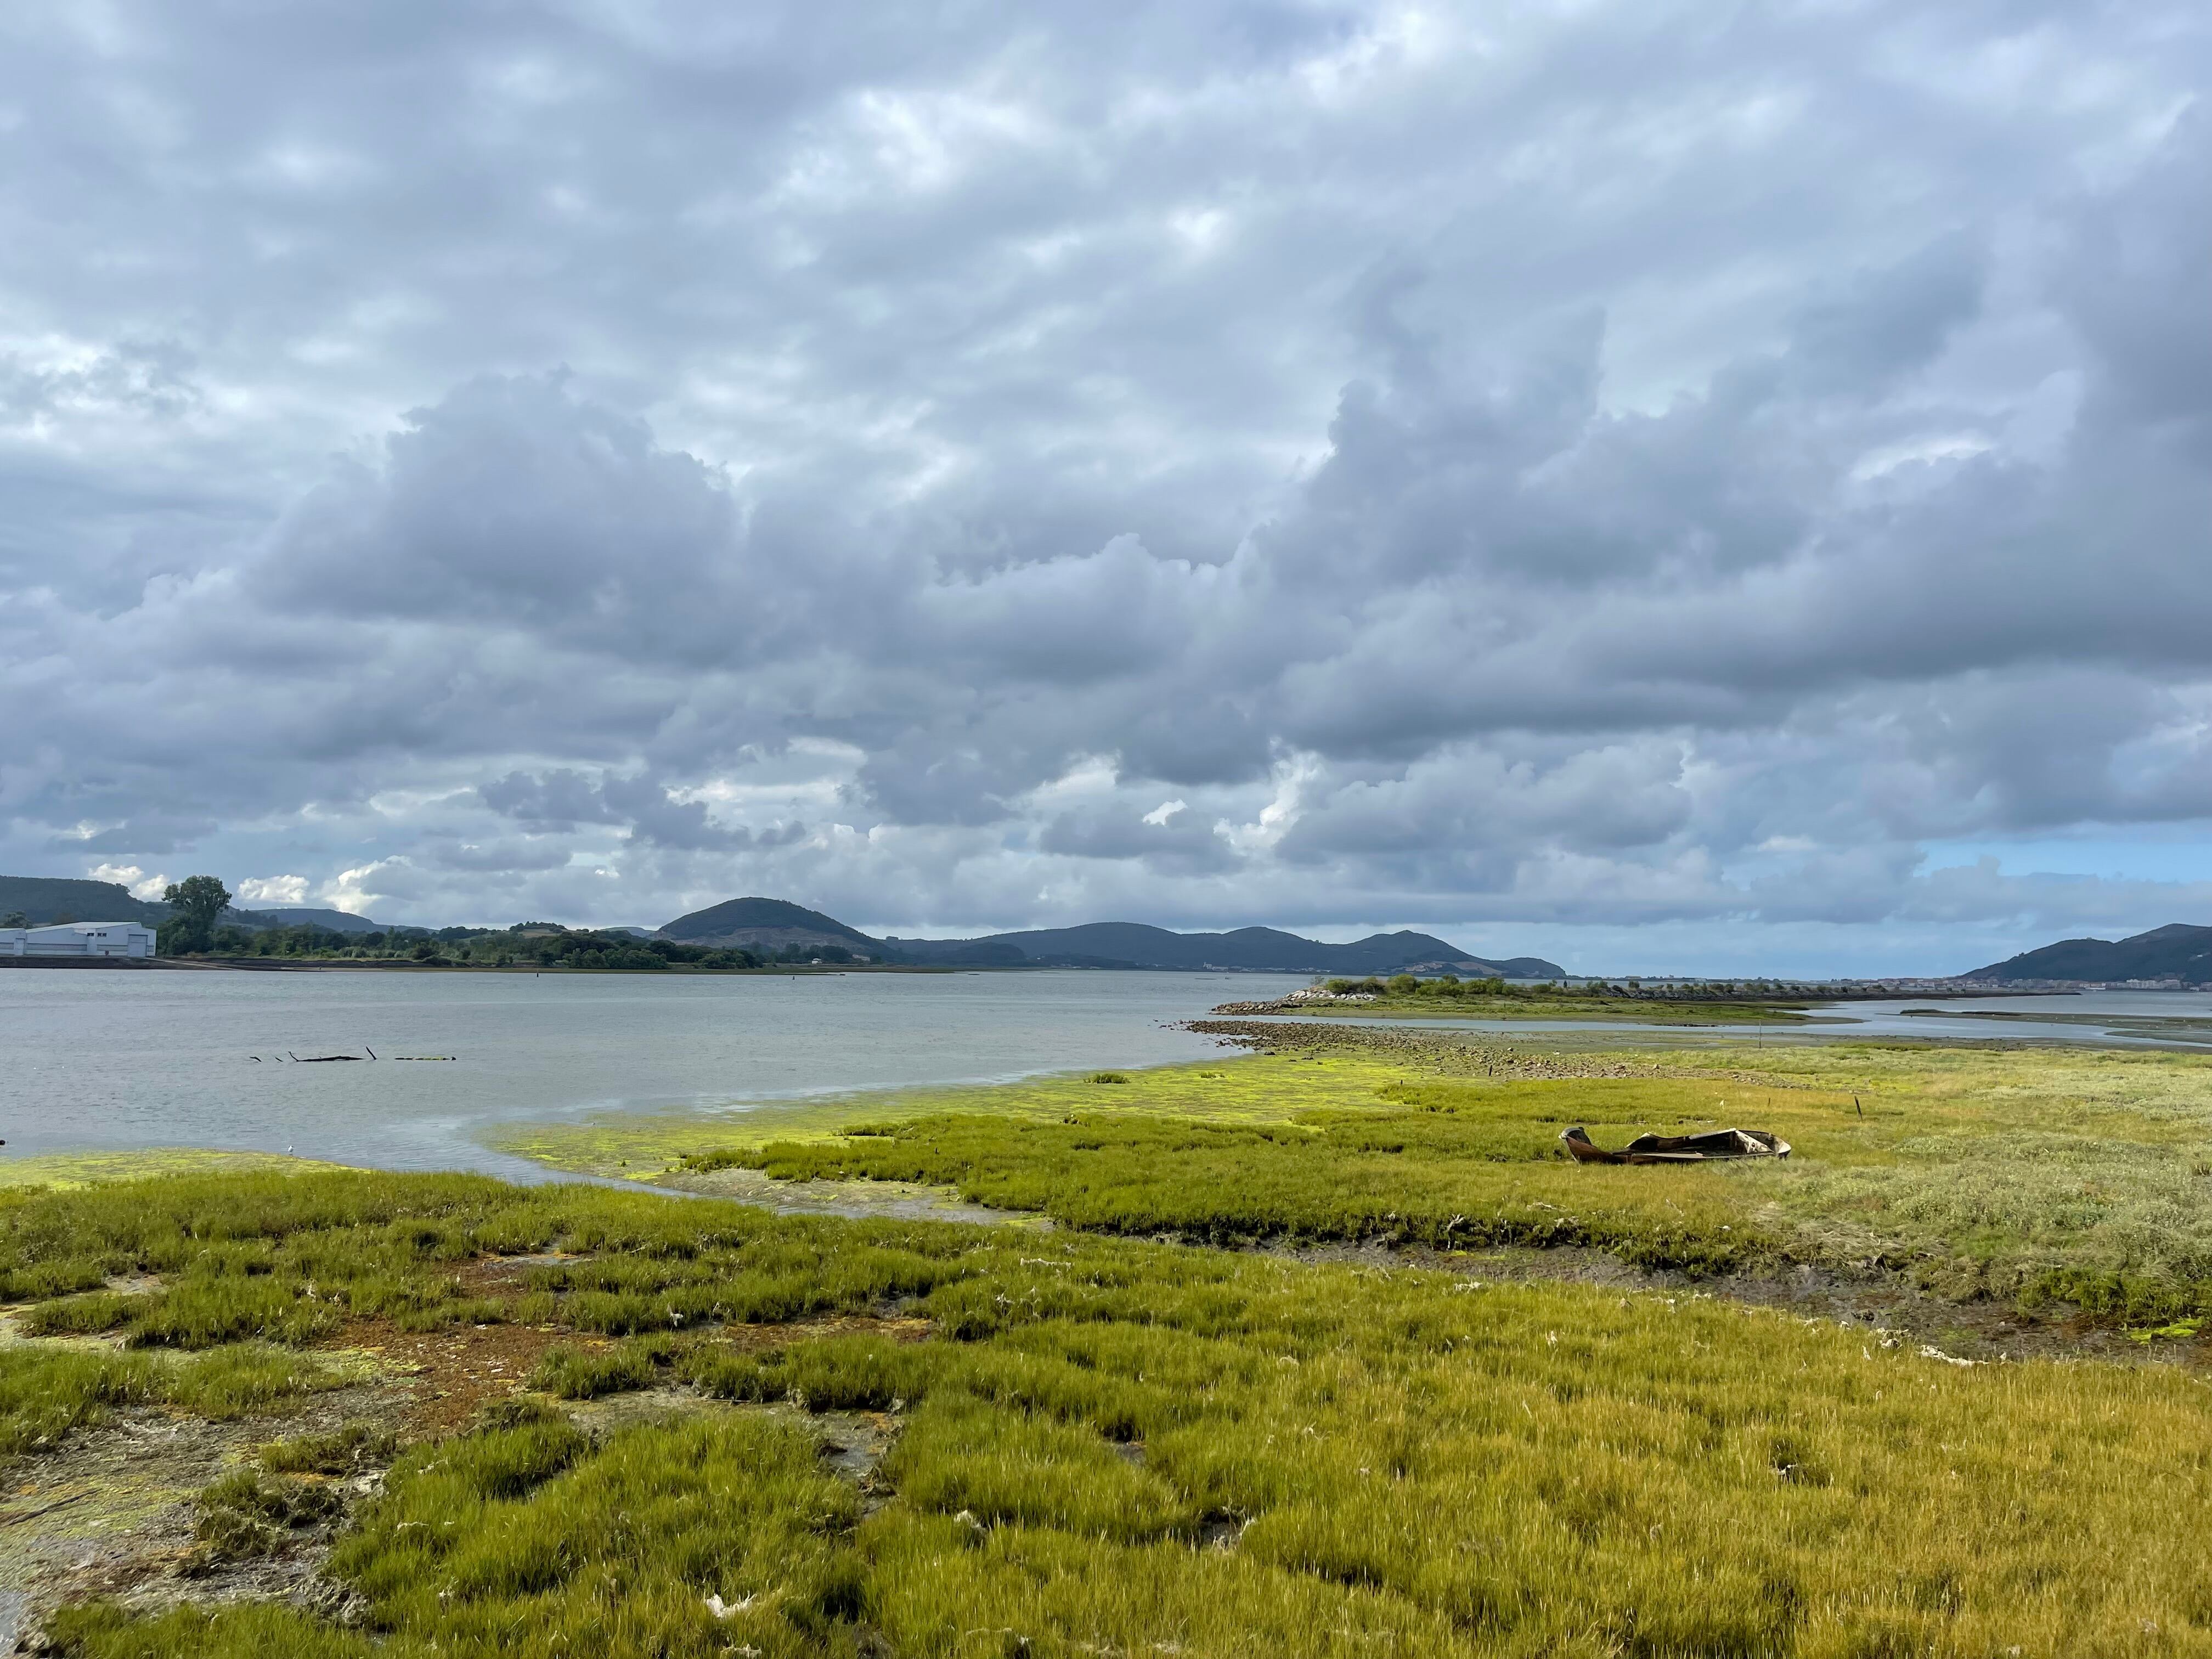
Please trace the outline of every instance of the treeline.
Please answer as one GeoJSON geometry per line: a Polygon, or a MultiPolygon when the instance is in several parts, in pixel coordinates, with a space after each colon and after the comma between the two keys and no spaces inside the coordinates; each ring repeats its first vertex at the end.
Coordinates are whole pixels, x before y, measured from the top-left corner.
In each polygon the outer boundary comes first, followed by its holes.
{"type": "Polygon", "coordinates": [[[1425,979],[1402,973],[1389,978],[1329,979],[1322,988],[1333,995],[1457,1000],[1502,998],[1535,1000],[1564,998],[1600,998],[1669,1001],[1732,1001],[1818,996],[1818,989],[1803,984],[1766,980],[1737,981],[1670,981],[1650,986],[1634,979],[1620,982],[1593,981],[1514,984],[1496,977],[1465,980],[1449,975],[1425,979]]]}
{"type": "Polygon", "coordinates": [[[217,927],[201,950],[186,941],[169,953],[238,958],[386,961],[426,966],[654,970],[673,968],[734,970],[799,963],[852,961],[851,952],[836,947],[763,953],[743,949],[702,946],[621,933],[561,928],[552,924],[526,923],[503,931],[451,927],[433,932],[410,928],[351,934],[310,924],[252,931],[229,926],[217,927]]]}

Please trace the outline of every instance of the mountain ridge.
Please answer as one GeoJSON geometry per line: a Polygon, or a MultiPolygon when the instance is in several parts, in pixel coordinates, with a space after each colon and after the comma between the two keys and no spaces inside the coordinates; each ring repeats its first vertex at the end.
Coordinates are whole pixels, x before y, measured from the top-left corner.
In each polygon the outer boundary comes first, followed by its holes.
{"type": "Polygon", "coordinates": [[[1564,978],[1559,966],[1537,957],[1486,959],[1433,936],[1403,929],[1339,945],[1316,941],[1279,930],[1254,927],[1222,933],[1180,933],[1139,922],[1099,922],[1060,928],[1018,931],[962,940],[926,940],[887,937],[883,943],[914,962],[975,965],[1048,965],[1365,975],[1394,973],[1419,968],[1516,978],[1564,978]]]}
{"type": "Polygon", "coordinates": [[[660,936],[682,942],[751,948],[835,945],[877,959],[920,965],[975,966],[1064,966],[1326,973],[1350,975],[1388,974],[1419,968],[1519,978],[1564,978],[1559,965],[1534,957],[1486,959],[1431,935],[1404,930],[1343,945],[1328,945],[1272,928],[1249,927],[1223,933],[1182,933],[1139,922],[1099,922],[1060,928],[1015,931],[961,939],[876,939],[823,913],[787,902],[756,896],[730,900],[682,915],[659,929],[660,936]]]}
{"type": "MultiPolygon", "coordinates": [[[[684,915],[647,933],[683,943],[769,951],[836,947],[866,959],[922,966],[1070,967],[1308,973],[1360,976],[1417,970],[1519,979],[1564,979],[1564,969],[1541,957],[1484,958],[1432,935],[1405,929],[1334,945],[1271,927],[1252,927],[1217,933],[1180,933],[1145,923],[1115,921],[1009,932],[957,939],[876,939],[822,912],[784,900],[753,896],[724,901],[684,915]]],[[[157,926],[170,914],[166,903],[137,898],[118,884],[78,878],[0,876],[0,916],[21,910],[34,926],[58,921],[133,921],[157,926]]],[[[420,927],[396,928],[346,911],[291,906],[225,911],[222,923],[256,931],[276,927],[311,925],[349,934],[379,930],[419,933],[420,927]]]]}
{"type": "Polygon", "coordinates": [[[2212,984],[2212,927],[2172,923],[2114,942],[2088,937],[2062,940],[1960,975],[1966,980],[2000,983],[2018,981],[2045,981],[2058,982],[2112,982],[2135,980],[2176,980],[2186,985],[2212,984]]]}

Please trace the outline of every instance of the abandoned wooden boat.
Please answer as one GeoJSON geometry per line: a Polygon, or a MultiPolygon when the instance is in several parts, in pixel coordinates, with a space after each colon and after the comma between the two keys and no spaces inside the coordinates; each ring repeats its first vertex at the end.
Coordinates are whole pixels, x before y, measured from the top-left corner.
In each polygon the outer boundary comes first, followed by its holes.
{"type": "Polygon", "coordinates": [[[1792,1151],[1789,1144],[1773,1133],[1732,1127],[1681,1136],[1663,1136],[1645,1133],[1616,1152],[1595,1146],[1583,1127],[1577,1126],[1564,1131],[1559,1137],[1577,1162],[1623,1164],[1676,1164],[1750,1158],[1787,1158],[1792,1151]]]}

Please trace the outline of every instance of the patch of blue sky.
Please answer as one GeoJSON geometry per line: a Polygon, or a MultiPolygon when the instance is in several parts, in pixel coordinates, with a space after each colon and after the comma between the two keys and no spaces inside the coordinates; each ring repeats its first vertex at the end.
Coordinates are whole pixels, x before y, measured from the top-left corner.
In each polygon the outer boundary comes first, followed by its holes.
{"type": "Polygon", "coordinates": [[[1923,872],[1972,866],[1984,858],[1995,859],[2004,875],[2017,877],[2040,875],[2074,876],[2134,882],[2196,882],[2212,875],[2212,828],[2194,824],[2169,830],[2146,829],[2029,839],[1930,842],[1924,845],[1923,872]]]}

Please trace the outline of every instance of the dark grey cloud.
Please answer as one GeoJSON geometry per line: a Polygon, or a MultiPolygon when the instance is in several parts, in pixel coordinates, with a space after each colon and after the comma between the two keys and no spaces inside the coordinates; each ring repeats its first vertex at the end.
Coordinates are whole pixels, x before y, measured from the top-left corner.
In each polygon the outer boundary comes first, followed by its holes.
{"type": "Polygon", "coordinates": [[[0,28],[0,856],[10,868],[157,879],[202,866],[405,918],[651,920],[738,891],[776,891],[897,929],[1132,916],[1184,924],[1422,925],[1608,967],[1959,964],[2045,932],[2197,917],[2205,893],[2130,876],[2108,849],[2201,836],[2212,810],[2212,325],[2197,295],[2212,238],[2208,24],[2190,7],[1579,8],[1557,14],[1356,4],[892,9],[866,20],[797,7],[387,5],[358,15],[115,3],[14,8],[0,28]],[[2096,867],[2038,866],[2069,842],[2096,867]]]}

